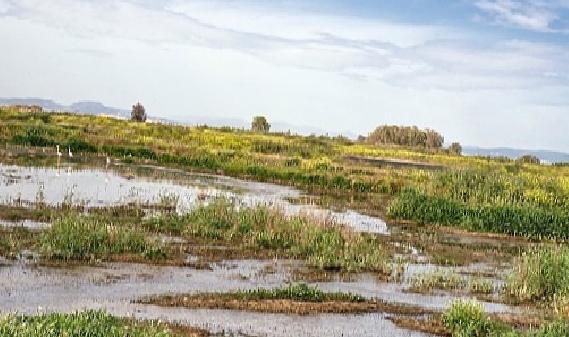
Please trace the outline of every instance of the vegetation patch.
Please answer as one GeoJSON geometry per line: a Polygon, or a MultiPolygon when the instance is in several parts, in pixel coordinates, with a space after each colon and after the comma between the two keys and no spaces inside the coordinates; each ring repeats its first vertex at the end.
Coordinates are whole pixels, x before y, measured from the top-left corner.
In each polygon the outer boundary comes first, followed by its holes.
{"type": "Polygon", "coordinates": [[[344,313],[386,312],[404,315],[419,315],[428,312],[421,308],[384,302],[376,300],[369,300],[354,294],[337,292],[333,293],[324,292],[315,287],[304,284],[297,284],[275,289],[258,289],[246,291],[239,291],[228,293],[212,293],[189,295],[167,295],[144,299],[142,303],[171,307],[201,308],[237,310],[271,313],[282,313],[304,315],[322,313],[344,313]]]}
{"type": "Polygon", "coordinates": [[[410,291],[422,293],[430,292],[434,290],[458,290],[474,294],[491,294],[494,290],[493,283],[489,280],[471,277],[464,277],[454,272],[442,270],[436,270],[438,271],[414,275],[411,279],[411,286],[410,291]]]}
{"type": "Polygon", "coordinates": [[[546,247],[544,248],[537,248],[523,254],[514,261],[513,271],[507,280],[505,288],[506,295],[515,302],[533,302],[551,303],[556,304],[555,309],[565,314],[569,313],[568,307],[569,291],[569,248],[565,247],[546,247]]]}
{"type": "Polygon", "coordinates": [[[569,336],[569,322],[562,320],[556,320],[552,322],[545,323],[537,330],[518,331],[512,327],[498,320],[490,318],[484,311],[483,306],[474,301],[464,301],[460,300],[454,302],[448,310],[443,314],[442,319],[444,325],[453,337],[565,337],[569,336]]]}
{"type": "Polygon", "coordinates": [[[101,221],[97,217],[77,216],[72,216],[60,219],[54,222],[49,230],[43,233],[41,237],[41,248],[44,255],[52,259],[71,260],[88,260],[107,256],[123,254],[138,254],[147,258],[163,258],[166,254],[162,247],[156,242],[148,239],[142,231],[127,225],[115,225],[101,221]]]}
{"type": "Polygon", "coordinates": [[[391,275],[390,256],[382,244],[373,236],[353,232],[349,229],[342,227],[327,219],[316,220],[301,216],[287,216],[279,210],[263,206],[249,207],[237,204],[223,197],[205,205],[201,205],[187,215],[169,215],[165,218],[150,220],[145,226],[157,231],[178,232],[190,237],[216,241],[233,246],[260,252],[265,251],[277,256],[304,259],[317,268],[332,270],[340,270],[352,272],[369,271],[391,275]]]}
{"type": "Polygon", "coordinates": [[[203,336],[204,334],[198,330],[190,329],[171,329],[166,326],[151,322],[147,323],[142,323],[115,318],[102,311],[87,311],[85,312],[70,314],[49,314],[37,316],[8,316],[0,319],[0,336],[7,337],[83,337],[87,336],[92,337],[162,337],[203,336]],[[186,330],[182,333],[176,333],[173,330],[181,331],[186,330]]]}

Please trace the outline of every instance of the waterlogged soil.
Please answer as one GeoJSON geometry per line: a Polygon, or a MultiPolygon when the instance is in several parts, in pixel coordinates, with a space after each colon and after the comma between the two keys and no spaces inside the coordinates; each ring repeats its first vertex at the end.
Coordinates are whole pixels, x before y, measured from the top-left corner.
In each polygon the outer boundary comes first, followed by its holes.
{"type": "MultiPolygon", "coordinates": [[[[396,326],[392,321],[401,318],[395,309],[419,307],[416,317],[405,316],[405,322],[415,322],[431,312],[444,310],[454,299],[470,297],[466,294],[443,292],[432,294],[409,293],[410,280],[415,274],[435,270],[442,267],[432,263],[441,255],[449,255],[462,266],[444,268],[465,275],[484,275],[499,285],[501,276],[507,265],[491,263],[498,256],[502,256],[502,240],[471,237],[465,241],[456,240],[462,235],[437,231],[427,233],[411,226],[389,226],[382,219],[349,208],[331,207],[315,202],[296,189],[270,184],[252,182],[220,176],[190,173],[184,171],[150,166],[133,166],[116,163],[98,165],[73,162],[51,166],[35,167],[0,164],[0,204],[31,209],[39,203],[52,206],[69,203],[90,208],[117,206],[128,204],[150,205],[168,202],[180,213],[189,211],[199,203],[221,196],[237,199],[248,205],[260,204],[278,207],[289,213],[331,218],[358,231],[374,233],[393,246],[405,258],[417,263],[405,264],[400,277],[388,282],[373,274],[342,275],[334,272],[316,273],[298,261],[278,260],[259,261],[251,260],[224,261],[220,258],[204,259],[189,255],[187,259],[188,266],[164,266],[129,263],[109,263],[85,266],[53,266],[41,265],[26,257],[34,252],[24,252],[21,259],[0,261],[0,313],[70,312],[86,309],[104,309],[118,316],[139,319],[157,319],[201,328],[216,334],[238,336],[377,336],[379,331],[384,336],[428,336],[422,333],[396,326]],[[308,310],[302,315],[264,310],[251,311],[239,306],[169,307],[138,303],[142,299],[154,296],[224,292],[260,288],[273,288],[304,280],[324,291],[354,293],[387,306],[368,313],[331,313],[325,310],[308,310]]],[[[18,219],[1,220],[0,227],[6,230],[22,227],[34,231],[45,230],[50,225],[42,219],[18,219]]],[[[489,313],[516,313],[520,310],[497,303],[482,302],[489,313]]],[[[166,243],[185,245],[189,243],[177,237],[161,236],[161,240],[166,243]]],[[[407,324],[412,330],[435,331],[407,324]]],[[[209,247],[222,252],[229,247],[209,247]]]]}
{"type": "Polygon", "coordinates": [[[220,309],[246,311],[268,313],[275,313],[303,315],[330,313],[342,314],[375,313],[389,313],[405,315],[422,315],[428,312],[424,309],[419,307],[396,304],[376,300],[354,301],[326,301],[318,302],[300,301],[285,299],[277,299],[257,300],[234,298],[230,295],[211,293],[188,295],[178,294],[153,297],[141,300],[140,303],[149,304],[153,304],[164,307],[180,307],[192,309],[220,309]]]}
{"type": "MultiPolygon", "coordinates": [[[[389,310],[357,315],[320,314],[303,317],[296,315],[247,312],[240,310],[227,310],[170,308],[134,303],[142,299],[167,294],[193,294],[280,287],[292,279],[296,269],[305,267],[298,261],[248,261],[230,261],[212,264],[211,269],[196,269],[181,267],[155,266],[143,264],[109,263],[93,266],[62,267],[58,268],[41,266],[23,261],[6,261],[0,268],[0,312],[15,312],[29,314],[46,311],[69,312],[85,309],[105,309],[118,316],[151,319],[160,319],[175,323],[181,323],[215,332],[223,331],[238,334],[265,336],[342,336],[373,336],[379,329],[394,336],[423,336],[418,333],[402,330],[387,320],[393,316],[388,312],[397,312],[396,308],[402,311],[409,306],[422,307],[425,313],[435,310],[443,310],[456,296],[429,296],[405,293],[405,284],[380,282],[372,275],[359,275],[353,280],[316,283],[322,290],[349,292],[389,303],[389,310]]],[[[499,304],[483,303],[489,312],[511,312],[511,308],[499,304]]]]}

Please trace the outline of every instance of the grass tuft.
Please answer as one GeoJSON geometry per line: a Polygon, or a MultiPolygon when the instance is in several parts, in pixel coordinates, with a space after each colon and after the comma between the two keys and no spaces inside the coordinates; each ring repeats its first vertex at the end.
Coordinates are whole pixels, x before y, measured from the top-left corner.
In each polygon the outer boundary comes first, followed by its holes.
{"type": "Polygon", "coordinates": [[[150,258],[162,257],[166,254],[158,244],[146,238],[143,232],[127,225],[114,226],[93,217],[76,216],[62,218],[54,222],[50,229],[43,233],[41,237],[41,245],[42,251],[46,256],[54,259],[71,260],[86,260],[98,257],[116,254],[142,254],[150,258]]]}

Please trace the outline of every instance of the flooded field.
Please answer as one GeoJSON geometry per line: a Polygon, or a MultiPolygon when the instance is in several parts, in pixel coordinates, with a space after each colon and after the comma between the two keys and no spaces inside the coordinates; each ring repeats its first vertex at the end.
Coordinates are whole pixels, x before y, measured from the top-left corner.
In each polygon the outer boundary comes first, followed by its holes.
{"type": "Polygon", "coordinates": [[[128,204],[154,204],[166,200],[174,202],[178,212],[187,212],[200,201],[221,196],[237,199],[247,205],[263,204],[281,208],[289,214],[306,214],[319,217],[330,218],[339,223],[346,224],[359,231],[388,234],[387,225],[383,220],[365,215],[352,210],[337,212],[324,209],[311,205],[297,205],[286,200],[300,196],[301,192],[292,188],[269,184],[246,181],[220,176],[191,173],[178,170],[149,166],[126,167],[113,165],[104,169],[90,168],[81,168],[71,163],[57,167],[26,167],[0,164],[0,202],[7,204],[17,204],[32,205],[39,202],[55,205],[65,203],[79,204],[88,207],[99,207],[128,204]]]}
{"type": "MultiPolygon", "coordinates": [[[[384,220],[351,209],[333,210],[311,204],[289,202],[303,193],[289,187],[245,181],[221,176],[198,174],[151,166],[108,165],[104,167],[93,165],[88,166],[69,163],[55,167],[37,167],[0,164],[0,201],[6,206],[30,208],[80,205],[84,209],[130,205],[152,205],[168,203],[179,214],[184,214],[221,196],[233,200],[244,206],[266,205],[283,210],[286,214],[325,219],[344,225],[356,231],[378,236],[397,251],[393,277],[389,280],[372,273],[353,273],[348,275],[335,271],[315,272],[303,261],[284,259],[257,260],[202,259],[186,253],[186,262],[203,262],[200,268],[193,266],[166,266],[149,263],[112,263],[99,261],[94,264],[51,265],[42,263],[32,251],[24,250],[15,258],[4,259],[0,265],[0,313],[36,314],[46,312],[71,312],[87,309],[104,309],[115,316],[174,322],[204,329],[213,334],[229,336],[377,336],[378,331],[390,336],[429,336],[397,326],[390,320],[397,315],[387,313],[294,315],[227,310],[172,308],[136,303],[143,298],[156,295],[213,293],[262,288],[274,288],[296,282],[306,282],[324,291],[349,293],[398,305],[422,308],[425,314],[443,311],[454,299],[470,297],[467,293],[449,291],[421,292],[410,291],[415,275],[444,270],[465,276],[481,274],[499,288],[504,267],[495,264],[473,263],[452,267],[428,263],[429,258],[415,244],[422,234],[412,233],[413,240],[403,240],[401,227],[393,227],[393,232],[384,220]]],[[[47,222],[25,219],[21,220],[0,220],[0,227],[5,231],[20,229],[41,232],[52,226],[47,222]]],[[[522,310],[492,302],[482,302],[488,313],[512,313],[522,310]]],[[[183,237],[161,235],[159,240],[182,246],[189,244],[183,237]]],[[[478,241],[472,239],[464,244],[479,245],[478,241]]],[[[446,234],[442,240],[456,242],[446,234]]]]}

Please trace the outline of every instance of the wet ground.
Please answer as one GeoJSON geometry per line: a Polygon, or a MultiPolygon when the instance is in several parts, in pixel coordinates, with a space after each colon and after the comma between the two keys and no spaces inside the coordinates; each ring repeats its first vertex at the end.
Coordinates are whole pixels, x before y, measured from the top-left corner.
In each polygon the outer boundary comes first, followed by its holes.
{"type": "MultiPolygon", "coordinates": [[[[14,312],[30,314],[46,311],[58,311],[67,312],[90,308],[104,308],[114,315],[148,319],[159,319],[187,324],[223,335],[250,336],[377,336],[379,331],[384,336],[425,336],[424,334],[398,328],[382,313],[355,315],[323,315],[303,316],[241,312],[224,310],[192,310],[180,308],[168,308],[132,303],[141,297],[171,293],[225,292],[230,290],[278,287],[303,275],[307,268],[298,261],[227,261],[211,264],[211,269],[198,270],[186,267],[167,267],[142,264],[110,263],[95,266],[55,267],[40,266],[32,260],[23,259],[12,261],[0,261],[0,313],[14,312]]],[[[189,173],[177,170],[145,166],[112,165],[86,168],[75,163],[68,163],[53,167],[29,167],[0,164],[0,203],[30,206],[39,202],[54,205],[70,202],[88,207],[112,206],[128,203],[147,203],[174,202],[178,212],[186,212],[196,205],[220,195],[237,199],[246,204],[263,204],[279,207],[291,214],[301,213],[319,217],[330,217],[359,231],[374,233],[388,238],[401,237],[401,230],[395,236],[384,220],[349,209],[331,210],[312,204],[293,203],[288,200],[297,198],[303,193],[292,188],[246,181],[220,176],[189,173]]],[[[484,263],[471,263],[458,267],[445,267],[426,263],[428,259],[423,252],[408,242],[391,242],[404,248],[402,258],[409,258],[420,263],[407,263],[398,281],[386,282],[371,274],[352,275],[349,280],[334,274],[324,282],[315,282],[322,290],[350,292],[395,303],[415,305],[428,309],[443,310],[454,299],[463,295],[442,292],[432,295],[409,293],[409,282],[414,274],[445,268],[462,274],[477,273],[499,278],[504,269],[496,265],[484,263]]],[[[0,221],[1,227],[24,227],[36,230],[46,229],[50,224],[25,220],[16,222],[0,221]]],[[[511,312],[518,309],[495,303],[483,303],[488,312],[511,312]]],[[[475,245],[480,243],[475,237],[458,244],[475,245]]],[[[500,239],[496,239],[487,244],[501,244],[500,239]]]]}

